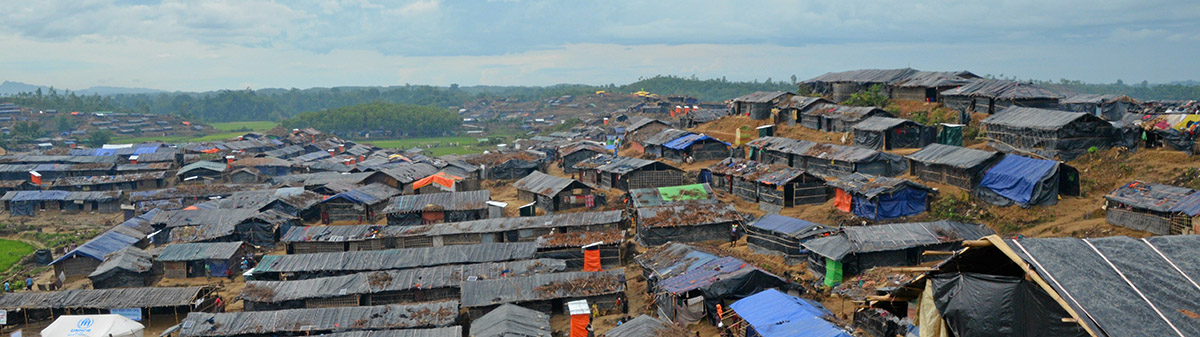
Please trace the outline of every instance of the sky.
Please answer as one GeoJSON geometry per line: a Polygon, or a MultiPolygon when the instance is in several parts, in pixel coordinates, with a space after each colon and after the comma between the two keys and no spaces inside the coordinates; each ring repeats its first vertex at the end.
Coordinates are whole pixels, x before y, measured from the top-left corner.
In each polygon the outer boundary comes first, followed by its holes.
{"type": "Polygon", "coordinates": [[[995,1],[930,0],[750,1],[624,1],[525,1],[235,0],[175,1],[125,0],[0,0],[0,79],[78,90],[94,86],[138,87],[173,91],[415,84],[448,85],[485,85],[622,84],[657,75],[744,80],[789,80],[792,74],[803,80],[828,72],[870,68],[915,68],[925,70],[967,70],[983,75],[1049,80],[1064,78],[1099,83],[1148,81],[1154,83],[1200,79],[1200,0],[1017,0],[995,1]]]}

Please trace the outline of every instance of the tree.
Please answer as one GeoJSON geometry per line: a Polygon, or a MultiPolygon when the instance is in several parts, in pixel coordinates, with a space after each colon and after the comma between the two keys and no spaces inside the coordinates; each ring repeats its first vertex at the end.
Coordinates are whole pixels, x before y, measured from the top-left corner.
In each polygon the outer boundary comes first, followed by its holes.
{"type": "Polygon", "coordinates": [[[94,148],[99,148],[111,141],[112,137],[112,133],[107,130],[97,130],[90,133],[87,139],[86,144],[94,148]]]}
{"type": "Polygon", "coordinates": [[[13,131],[14,139],[20,142],[27,142],[44,136],[45,132],[41,128],[40,124],[33,122],[19,122],[14,124],[13,131]]]}
{"type": "Polygon", "coordinates": [[[876,84],[866,91],[862,91],[852,94],[851,98],[842,103],[843,105],[860,106],[873,106],[881,108],[887,106],[889,100],[887,96],[882,93],[882,85],[876,84]]]}
{"type": "Polygon", "coordinates": [[[59,114],[55,119],[56,130],[60,132],[66,132],[74,130],[77,126],[77,121],[70,117],[64,113],[59,114]]]}

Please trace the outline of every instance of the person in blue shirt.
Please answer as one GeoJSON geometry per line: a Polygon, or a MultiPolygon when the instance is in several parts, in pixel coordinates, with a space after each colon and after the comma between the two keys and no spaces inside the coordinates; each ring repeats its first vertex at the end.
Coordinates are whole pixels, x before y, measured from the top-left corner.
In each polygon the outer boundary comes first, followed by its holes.
{"type": "Polygon", "coordinates": [[[33,287],[33,280],[31,276],[27,276],[26,283],[25,281],[26,285],[27,291],[32,291],[33,287]]]}

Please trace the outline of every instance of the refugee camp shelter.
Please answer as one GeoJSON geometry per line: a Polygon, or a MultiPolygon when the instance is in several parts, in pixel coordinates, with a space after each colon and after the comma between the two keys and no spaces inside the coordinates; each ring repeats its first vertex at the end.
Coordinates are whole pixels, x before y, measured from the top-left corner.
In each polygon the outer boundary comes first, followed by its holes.
{"type": "Polygon", "coordinates": [[[701,175],[709,174],[713,184],[722,190],[726,190],[749,202],[758,202],[765,205],[772,205],[777,208],[798,206],[799,205],[824,203],[829,197],[829,192],[825,185],[825,180],[802,169],[778,165],[769,165],[754,161],[730,157],[702,171],[701,175]]]}
{"type": "Polygon", "coordinates": [[[710,251],[687,244],[671,242],[661,245],[649,247],[646,252],[637,256],[633,259],[640,267],[647,284],[647,293],[653,294],[657,283],[662,280],[668,279],[694,269],[719,258],[710,251]]]}
{"type": "Polygon", "coordinates": [[[730,110],[722,108],[723,109],[699,109],[688,112],[679,117],[679,124],[681,128],[691,128],[720,119],[722,117],[730,115],[730,110]]]}
{"type": "Polygon", "coordinates": [[[256,246],[271,247],[276,243],[280,232],[286,232],[293,225],[297,224],[297,218],[275,210],[261,212],[251,209],[195,209],[189,209],[159,212],[151,221],[155,228],[160,229],[153,237],[154,243],[161,245],[171,242],[209,242],[218,241],[227,242],[242,241],[256,246]]]}
{"type": "Polygon", "coordinates": [[[86,337],[143,337],[144,325],[122,315],[108,314],[106,315],[68,315],[60,316],[48,326],[40,331],[40,336],[63,336],[86,337]]]}
{"type": "Polygon", "coordinates": [[[780,91],[758,91],[732,99],[732,111],[734,115],[742,116],[743,115],[748,116],[754,120],[762,120],[771,118],[772,114],[778,112],[778,108],[786,105],[794,95],[793,93],[780,91]]]}
{"type": "Polygon", "coordinates": [[[151,285],[151,270],[153,266],[153,259],[150,254],[134,246],[130,246],[104,256],[104,260],[93,272],[88,275],[94,289],[133,287],[145,287],[151,285]]]}
{"type": "Polygon", "coordinates": [[[1183,187],[1134,181],[1117,188],[1105,196],[1106,202],[1105,208],[1107,222],[1114,225],[1148,232],[1159,235],[1192,234],[1197,232],[1192,219],[1200,210],[1196,202],[1196,190],[1183,187]]]}
{"type": "Polygon", "coordinates": [[[977,79],[965,85],[943,91],[940,94],[946,107],[960,111],[972,111],[978,113],[993,114],[1010,107],[1023,107],[1049,109],[1058,108],[1059,100],[1065,96],[1059,93],[1028,82],[993,79],[977,79]]]}
{"type": "Polygon", "coordinates": [[[1009,107],[983,120],[981,125],[985,129],[989,147],[1005,152],[1033,153],[1046,158],[1057,158],[1068,161],[1089,152],[1091,148],[1104,149],[1110,148],[1118,141],[1117,132],[1112,123],[1090,114],[1037,108],[1009,107]]]}
{"type": "Polygon", "coordinates": [[[218,163],[209,161],[198,161],[181,167],[176,173],[176,177],[182,181],[188,181],[196,179],[215,180],[220,180],[221,177],[228,168],[227,164],[218,163]]]}
{"type": "Polygon", "coordinates": [[[595,181],[587,181],[586,174],[584,182],[597,185],[601,188],[613,188],[626,191],[633,189],[683,185],[691,182],[681,169],[662,162],[628,157],[603,157],[603,163],[592,169],[595,181]]]}
{"type": "Polygon", "coordinates": [[[14,325],[20,322],[28,326],[32,322],[41,322],[53,319],[62,315],[82,313],[115,314],[119,312],[136,312],[145,321],[175,320],[190,312],[212,310],[216,294],[214,287],[144,287],[140,288],[84,289],[7,293],[0,297],[0,310],[8,311],[7,325],[14,325]]]}
{"type": "Polygon", "coordinates": [[[382,235],[393,238],[394,244],[397,248],[404,248],[508,242],[527,242],[538,241],[540,236],[553,233],[604,232],[619,230],[624,226],[623,211],[605,211],[603,212],[579,212],[540,216],[505,217],[450,223],[383,228],[382,235]]]}
{"type": "Polygon", "coordinates": [[[353,221],[359,223],[372,223],[379,219],[382,211],[391,197],[399,195],[401,191],[385,184],[375,183],[365,186],[357,187],[351,190],[339,193],[324,199],[319,204],[321,221],[327,224],[340,221],[353,221]]]}
{"type": "Polygon", "coordinates": [[[850,277],[874,267],[889,266],[913,266],[925,262],[939,259],[939,255],[923,255],[923,251],[945,251],[957,249],[963,240],[975,240],[995,233],[984,225],[944,220],[933,222],[905,223],[865,226],[842,227],[840,233],[800,243],[803,248],[809,250],[808,261],[809,267],[815,274],[824,276],[824,283],[831,287],[850,277]]]}
{"type": "Polygon", "coordinates": [[[928,127],[907,119],[877,116],[866,119],[853,125],[853,145],[878,150],[888,150],[906,148],[921,148],[936,141],[937,127],[928,127]]]}
{"type": "Polygon", "coordinates": [[[938,92],[966,84],[980,77],[967,71],[924,71],[908,68],[899,69],[867,69],[827,73],[802,82],[812,89],[814,93],[831,97],[836,102],[846,101],[855,93],[866,91],[877,85],[881,87],[881,92],[891,98],[928,102],[934,102],[939,100],[938,92]]]}
{"type": "Polygon", "coordinates": [[[280,158],[270,157],[253,157],[249,158],[241,158],[236,160],[229,164],[232,169],[251,168],[255,170],[260,174],[271,177],[286,175],[291,173],[291,162],[280,158]]]}
{"type": "Polygon", "coordinates": [[[598,335],[602,337],[641,337],[650,336],[673,337],[689,337],[690,331],[680,328],[673,324],[662,320],[658,318],[642,314],[613,328],[608,331],[598,335]]]}
{"type": "Polygon", "coordinates": [[[560,165],[565,173],[577,173],[578,169],[573,168],[575,164],[599,154],[611,153],[602,144],[591,141],[579,141],[565,145],[558,150],[558,155],[560,159],[560,165]]]}
{"type": "Polygon", "coordinates": [[[781,255],[789,261],[800,261],[809,252],[801,247],[801,243],[806,241],[836,233],[836,228],[799,219],[780,215],[768,214],[745,226],[745,232],[748,246],[755,252],[764,254],[781,255]]]}
{"type": "Polygon", "coordinates": [[[714,205],[710,204],[686,203],[681,205],[638,208],[635,213],[637,230],[636,235],[637,242],[644,246],[653,246],[663,244],[671,241],[680,242],[698,242],[714,240],[727,240],[730,236],[732,225],[741,223],[742,219],[733,205],[729,204],[714,205]]]}
{"type": "Polygon", "coordinates": [[[545,259],[536,259],[504,263],[489,263],[462,265],[448,265],[398,270],[374,271],[335,276],[295,280],[267,281],[254,280],[248,281],[240,296],[244,300],[246,311],[261,311],[306,308],[346,307],[456,300],[460,297],[460,284],[469,279],[490,279],[531,275],[564,271],[565,265],[561,260],[545,259]]]}
{"type": "Polygon", "coordinates": [[[814,337],[853,337],[851,333],[847,332],[834,323],[828,321],[826,318],[835,316],[819,302],[786,294],[775,289],[767,289],[732,303],[729,307],[745,324],[733,325],[740,327],[745,326],[746,331],[740,336],[785,337],[799,336],[814,337]]]}
{"type": "Polygon", "coordinates": [[[88,211],[93,211],[101,213],[113,213],[120,212],[120,203],[124,195],[123,191],[72,191],[50,190],[37,190],[33,191],[7,191],[0,200],[12,216],[35,216],[38,211],[57,210],[65,212],[88,211]]]}
{"type": "Polygon", "coordinates": [[[819,97],[797,96],[792,97],[787,105],[783,109],[782,113],[786,118],[786,124],[790,126],[794,126],[798,124],[811,129],[820,129],[820,121],[816,119],[805,120],[803,117],[803,112],[808,110],[812,106],[820,104],[835,104],[835,102],[819,97]],[[811,124],[804,124],[806,122],[811,124]]]}
{"type": "Polygon", "coordinates": [[[390,199],[381,212],[387,216],[388,225],[414,225],[447,222],[458,222],[483,219],[487,217],[487,206],[486,202],[490,200],[490,191],[486,190],[396,196],[390,199]]]}
{"type": "Polygon", "coordinates": [[[1006,330],[1014,335],[1090,336],[1185,336],[1200,335],[1200,324],[1196,324],[1193,308],[1200,292],[1194,281],[1197,267],[1194,256],[1200,252],[1200,236],[1186,235],[1135,239],[1123,236],[1085,239],[1069,238],[1033,238],[1003,239],[997,236],[989,236],[954,255],[954,257],[874,302],[873,306],[919,323],[921,336],[934,335],[940,331],[959,336],[984,335],[1006,330]],[[972,296],[961,296],[968,291],[972,296]]]}
{"type": "Polygon", "coordinates": [[[1136,113],[1140,112],[1142,103],[1128,96],[1112,94],[1076,94],[1060,99],[1059,104],[1059,109],[1063,110],[1090,114],[1111,121],[1119,121],[1123,119],[1127,113],[1136,113]]]}
{"type": "Polygon", "coordinates": [[[567,271],[596,271],[620,268],[623,264],[625,253],[624,244],[626,236],[626,231],[614,228],[583,231],[561,232],[557,231],[539,236],[536,241],[538,243],[537,256],[541,258],[551,258],[565,261],[567,271]]]}
{"type": "Polygon", "coordinates": [[[92,274],[105,259],[110,254],[131,246],[142,248],[146,246],[146,236],[155,230],[150,226],[150,221],[159,211],[155,209],[131,219],[113,227],[54,260],[50,263],[54,268],[54,275],[63,275],[70,281],[92,274]]]}
{"type": "Polygon", "coordinates": [[[874,176],[860,173],[855,173],[835,180],[829,181],[828,185],[835,188],[835,207],[844,212],[851,213],[858,217],[874,220],[882,220],[898,218],[916,215],[926,211],[931,201],[930,194],[936,193],[933,189],[927,186],[904,179],[874,176]]]}
{"type": "Polygon", "coordinates": [[[978,150],[959,146],[937,144],[929,144],[920,150],[905,157],[910,161],[910,173],[921,180],[950,185],[969,190],[975,189],[980,182],[985,171],[1003,158],[1003,154],[993,151],[978,150]]]}
{"type": "Polygon", "coordinates": [[[630,122],[626,130],[623,140],[629,142],[634,150],[644,152],[644,141],[650,137],[666,129],[671,128],[671,125],[667,122],[650,118],[641,117],[630,122]]]}
{"type": "Polygon", "coordinates": [[[369,250],[378,250],[392,248],[390,238],[380,233],[381,225],[325,225],[323,226],[294,226],[280,237],[280,242],[286,245],[287,254],[301,254],[369,250]]]}
{"type": "Polygon", "coordinates": [[[632,189],[627,193],[630,205],[634,208],[664,206],[688,203],[701,203],[712,204],[717,202],[717,198],[709,184],[704,183],[700,184],[695,184],[654,188],[632,189]]]}
{"type": "Polygon", "coordinates": [[[130,191],[153,189],[161,188],[165,186],[166,171],[162,171],[153,172],[122,174],[115,175],[105,174],[90,176],[84,176],[64,177],[56,179],[50,183],[50,189],[72,191],[115,191],[119,190],[130,191]]]}
{"type": "Polygon", "coordinates": [[[823,178],[838,177],[857,172],[868,174],[886,176],[897,176],[905,173],[909,170],[907,161],[899,155],[859,147],[813,142],[777,137],[763,137],[747,143],[750,148],[750,158],[772,164],[787,165],[794,168],[799,168],[823,178]]]}
{"type": "Polygon", "coordinates": [[[478,318],[503,304],[514,304],[548,314],[566,312],[566,302],[583,299],[600,311],[605,312],[616,309],[616,303],[625,291],[626,287],[623,268],[598,272],[573,272],[538,274],[520,277],[509,277],[494,279],[483,279],[463,282],[461,286],[462,296],[461,302],[463,307],[467,309],[472,319],[478,318]]]}
{"type": "Polygon", "coordinates": [[[317,204],[327,197],[300,187],[283,187],[285,188],[240,191],[236,191],[229,195],[210,202],[217,209],[249,209],[264,212],[270,210],[275,210],[290,215],[299,217],[306,220],[316,219],[319,215],[317,204]]]}
{"type": "Polygon", "coordinates": [[[989,203],[1000,206],[1007,206],[1015,203],[1022,206],[1056,205],[1060,195],[1076,196],[1080,194],[1080,180],[1078,170],[1064,163],[1051,160],[1044,160],[1008,154],[984,173],[979,185],[974,194],[989,203]]]}
{"type": "Polygon", "coordinates": [[[239,274],[240,261],[246,255],[243,242],[186,243],[177,243],[166,246],[156,259],[163,263],[164,277],[169,278],[214,277],[221,277],[239,274]]]}
{"type": "Polygon", "coordinates": [[[253,278],[263,280],[302,279],[333,276],[372,271],[395,270],[448,265],[490,263],[499,264],[506,261],[527,260],[534,259],[538,244],[531,242],[519,243],[494,243],[382,250],[374,251],[357,251],[284,255],[267,255],[262,258],[252,271],[253,278]]]}
{"type": "Polygon", "coordinates": [[[591,187],[577,180],[554,176],[539,172],[534,172],[512,184],[518,191],[517,196],[519,200],[535,203],[536,207],[544,210],[549,214],[554,212],[577,208],[595,208],[606,204],[605,195],[594,191],[591,187]]]}
{"type": "Polygon", "coordinates": [[[412,337],[436,337],[461,336],[461,326],[454,325],[459,321],[459,301],[442,301],[413,304],[283,310],[216,313],[191,313],[184,320],[179,331],[179,337],[246,337],[268,335],[322,335],[333,332],[378,330],[383,329],[424,329],[439,328],[437,332],[427,331],[412,337]]]}
{"type": "Polygon", "coordinates": [[[716,160],[729,157],[729,148],[730,144],[703,134],[698,134],[683,130],[673,129],[666,129],[644,141],[645,153],[677,162],[686,162],[716,160]]]}
{"type": "Polygon", "coordinates": [[[416,181],[411,184],[415,194],[426,194],[464,191],[479,190],[479,179],[474,179],[468,180],[463,177],[450,174],[445,171],[440,171],[437,173],[416,181]]]}
{"type": "Polygon", "coordinates": [[[264,177],[256,169],[248,167],[244,167],[240,168],[234,169],[229,173],[229,182],[236,184],[253,184],[262,182],[264,177]]]}
{"type": "Polygon", "coordinates": [[[872,117],[895,117],[890,113],[877,107],[871,107],[851,106],[831,104],[816,104],[801,112],[801,126],[817,125],[817,130],[828,132],[851,132],[854,125],[872,117]]]}
{"type": "Polygon", "coordinates": [[[785,286],[788,282],[745,261],[731,257],[721,257],[677,275],[657,282],[653,290],[658,316],[687,326],[706,318],[711,322],[716,322],[717,313],[716,306],[720,305],[725,308],[735,301],[768,289],[785,286]]]}
{"type": "Polygon", "coordinates": [[[513,337],[517,336],[544,337],[552,336],[550,324],[550,316],[538,311],[511,304],[503,304],[471,322],[469,336],[476,337],[513,337]]]}

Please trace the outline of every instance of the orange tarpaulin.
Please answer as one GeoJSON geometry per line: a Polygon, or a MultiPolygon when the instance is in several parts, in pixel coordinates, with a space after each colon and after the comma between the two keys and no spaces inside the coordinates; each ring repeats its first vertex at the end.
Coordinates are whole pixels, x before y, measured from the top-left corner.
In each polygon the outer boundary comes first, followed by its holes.
{"type": "Polygon", "coordinates": [[[185,208],[182,210],[199,210],[199,208],[197,206],[193,205],[185,208]]]}
{"type": "Polygon", "coordinates": [[[419,180],[413,183],[413,188],[418,189],[431,184],[435,183],[449,189],[453,189],[455,182],[463,180],[462,177],[455,176],[442,172],[441,172],[419,180]]]}
{"type": "Polygon", "coordinates": [[[844,212],[851,212],[851,202],[852,200],[851,195],[842,189],[838,188],[835,195],[835,207],[840,210],[844,212]]]}
{"type": "Polygon", "coordinates": [[[596,245],[594,248],[584,249],[584,271],[591,272],[597,272],[601,271],[601,264],[600,251],[596,245]]]}
{"type": "Polygon", "coordinates": [[[578,315],[571,315],[571,324],[570,337],[588,337],[587,327],[589,323],[590,319],[590,314],[580,314],[578,315]]]}

